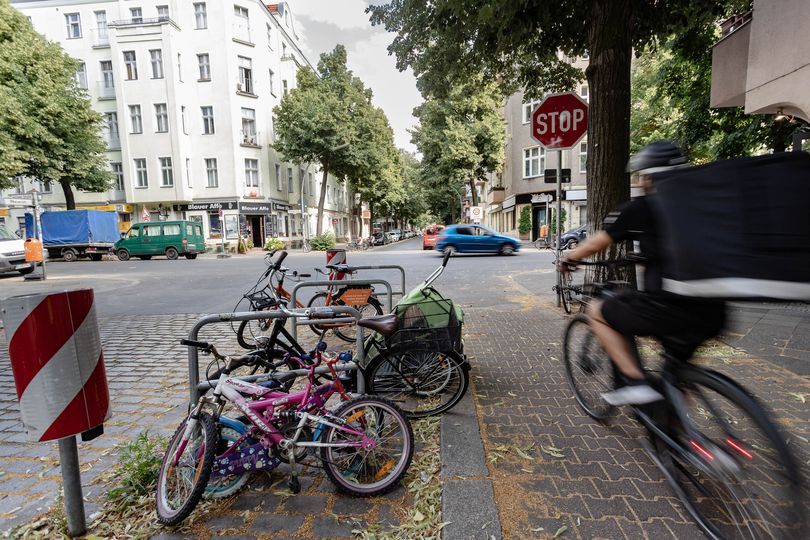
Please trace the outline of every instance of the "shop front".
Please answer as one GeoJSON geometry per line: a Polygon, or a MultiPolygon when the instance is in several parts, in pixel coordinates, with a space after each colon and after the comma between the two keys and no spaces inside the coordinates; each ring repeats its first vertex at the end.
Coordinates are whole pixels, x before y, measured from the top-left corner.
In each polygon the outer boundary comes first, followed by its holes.
{"type": "Polygon", "coordinates": [[[268,235],[269,237],[286,239],[289,238],[290,232],[290,217],[289,215],[290,207],[289,203],[285,202],[272,201],[273,214],[268,229],[268,235]]]}
{"type": "Polygon", "coordinates": [[[207,243],[215,244],[222,242],[224,229],[226,241],[238,241],[239,229],[239,211],[238,204],[235,200],[227,201],[206,201],[175,205],[175,211],[184,213],[184,219],[201,223],[207,243]]]}
{"type": "Polygon", "coordinates": [[[239,202],[239,212],[240,230],[242,237],[250,239],[255,247],[263,247],[266,239],[270,234],[271,225],[274,220],[272,214],[273,204],[270,200],[266,202],[239,202]]]}

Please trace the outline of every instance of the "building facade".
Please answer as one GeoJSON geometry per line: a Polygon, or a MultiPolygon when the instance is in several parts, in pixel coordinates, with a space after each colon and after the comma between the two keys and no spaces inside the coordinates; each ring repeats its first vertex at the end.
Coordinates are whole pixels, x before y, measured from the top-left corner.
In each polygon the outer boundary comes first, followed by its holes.
{"type": "MultiPolygon", "coordinates": [[[[552,217],[549,208],[556,205],[556,180],[550,178],[546,180],[546,172],[556,175],[558,152],[545,150],[531,135],[531,116],[543,99],[533,100],[525,98],[522,91],[509,96],[503,106],[502,112],[506,125],[505,163],[501,172],[490,174],[480,189],[480,200],[485,201],[484,223],[499,232],[517,236],[521,211],[526,207],[530,207],[532,223],[528,239],[535,240],[541,226],[552,217]]],[[[588,144],[587,135],[573,148],[562,152],[563,180],[570,176],[570,180],[562,184],[562,206],[565,213],[564,230],[587,223],[587,192],[586,181],[588,144]],[[570,169],[570,175],[565,170],[570,169]]],[[[582,81],[573,89],[584,101],[588,102],[589,94],[588,82],[582,81]]],[[[584,70],[589,62],[587,58],[570,59],[573,65],[584,70]]]]}
{"type": "MultiPolygon", "coordinates": [[[[209,244],[236,240],[239,234],[262,246],[267,238],[300,239],[305,226],[314,234],[321,175],[317,165],[287,163],[270,147],[275,139],[273,109],[295,86],[298,67],[315,68],[300,48],[294,19],[287,3],[266,5],[256,0],[213,1],[173,0],[30,0],[13,2],[15,7],[28,17],[34,28],[81,63],[75,79],[87,92],[93,107],[105,117],[103,135],[107,144],[109,165],[116,179],[113,189],[103,193],[76,192],[77,207],[117,210],[122,231],[132,222],[181,219],[200,221],[209,244]]],[[[323,229],[341,238],[358,233],[358,219],[347,185],[330,177],[327,187],[323,229]]],[[[65,208],[62,189],[22,180],[19,190],[40,189],[45,209],[65,208]]],[[[8,216],[12,221],[19,218],[11,209],[8,216]]]]}

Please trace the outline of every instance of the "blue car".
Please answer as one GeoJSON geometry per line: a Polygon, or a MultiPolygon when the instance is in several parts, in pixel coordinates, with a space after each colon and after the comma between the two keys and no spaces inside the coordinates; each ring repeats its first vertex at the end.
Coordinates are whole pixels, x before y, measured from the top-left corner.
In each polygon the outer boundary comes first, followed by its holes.
{"type": "Polygon", "coordinates": [[[444,229],[436,242],[435,249],[443,252],[458,253],[496,253],[504,255],[510,255],[520,250],[520,241],[512,237],[502,235],[483,226],[472,224],[456,224],[444,229]]]}

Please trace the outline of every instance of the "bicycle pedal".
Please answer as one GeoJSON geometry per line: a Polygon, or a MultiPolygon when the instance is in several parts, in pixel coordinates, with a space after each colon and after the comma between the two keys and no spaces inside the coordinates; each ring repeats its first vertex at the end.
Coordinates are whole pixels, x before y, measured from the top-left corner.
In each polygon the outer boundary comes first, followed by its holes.
{"type": "Polygon", "coordinates": [[[291,493],[296,494],[300,493],[301,488],[300,483],[297,477],[292,477],[287,481],[287,486],[291,493]]]}

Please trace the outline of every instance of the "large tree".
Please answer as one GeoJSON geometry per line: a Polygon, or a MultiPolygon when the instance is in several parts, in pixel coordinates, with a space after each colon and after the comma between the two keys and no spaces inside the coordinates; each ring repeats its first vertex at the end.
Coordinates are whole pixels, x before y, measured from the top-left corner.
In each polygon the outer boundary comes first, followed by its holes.
{"type": "Polygon", "coordinates": [[[320,163],[323,172],[318,209],[316,235],[322,234],[323,210],[329,173],[340,180],[352,179],[355,187],[367,184],[381,174],[388,142],[393,147],[393,135],[383,112],[371,104],[372,93],[347,67],[346,48],[339,44],[331,53],[321,55],[316,73],[305,67],[299,68],[297,86],[275,109],[278,139],[274,146],[286,160],[298,163],[320,163]]]}
{"type": "Polygon", "coordinates": [[[505,123],[499,111],[502,97],[495,83],[483,81],[480,76],[462,84],[455,85],[441,96],[431,97],[413,110],[419,124],[412,132],[412,140],[422,155],[423,177],[431,179],[435,189],[448,183],[451,189],[457,190],[466,182],[470,186],[473,205],[478,204],[474,181],[485,179],[487,173],[500,170],[504,161],[505,123]]]}
{"type": "Polygon", "coordinates": [[[107,167],[105,146],[101,136],[102,118],[100,114],[92,110],[85,91],[77,87],[74,78],[78,65],[56,44],[48,41],[34,31],[26,17],[10,6],[7,0],[0,0],[0,188],[14,185],[14,176],[28,176],[38,180],[59,183],[63,189],[68,209],[75,208],[72,187],[87,191],[104,191],[110,187],[112,176],[107,167]]]}
{"type": "Polygon", "coordinates": [[[388,50],[396,55],[399,69],[413,68],[420,88],[426,96],[443,95],[457,81],[465,81],[482,70],[488,80],[502,82],[506,93],[521,86],[529,97],[539,97],[543,91],[567,91],[584,76],[563,57],[589,55],[589,65],[584,74],[590,87],[588,196],[588,213],[592,223],[599,223],[608,212],[629,196],[629,179],[625,169],[629,146],[631,53],[634,48],[640,49],[660,35],[668,35],[704,20],[712,19],[723,11],[727,2],[711,0],[482,0],[473,3],[468,0],[393,0],[385,4],[369,8],[372,22],[398,34],[388,50]]]}

